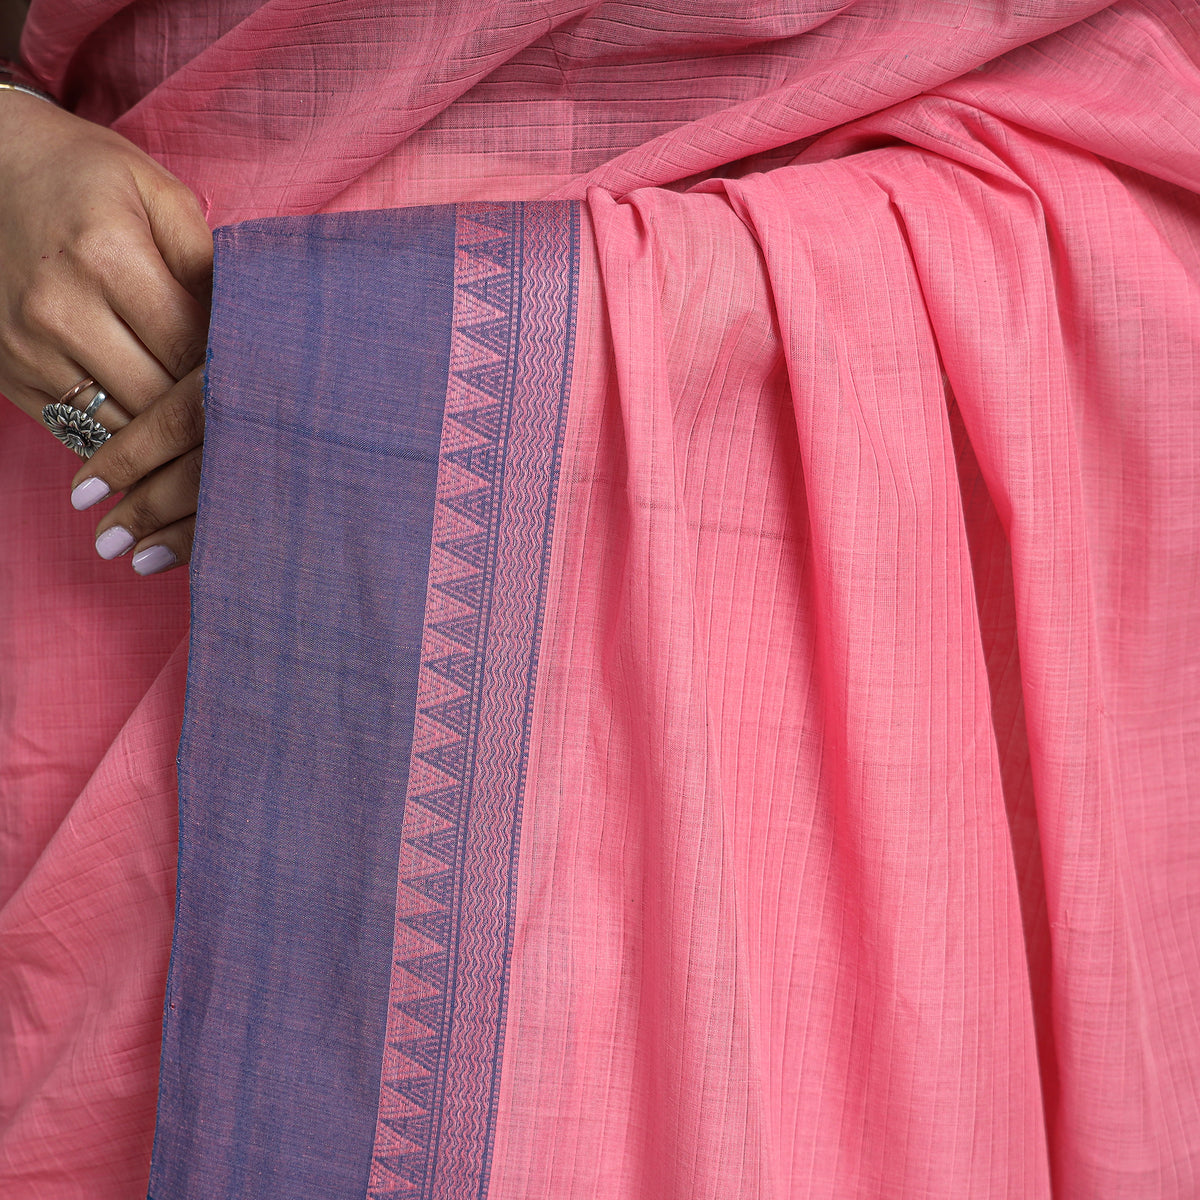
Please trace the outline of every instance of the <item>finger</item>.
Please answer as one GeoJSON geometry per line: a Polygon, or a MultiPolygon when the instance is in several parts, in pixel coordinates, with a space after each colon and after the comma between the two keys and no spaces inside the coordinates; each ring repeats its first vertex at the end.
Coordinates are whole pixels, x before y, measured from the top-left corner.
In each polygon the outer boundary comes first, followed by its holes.
{"type": "Polygon", "coordinates": [[[124,428],[131,422],[133,416],[105,392],[105,399],[93,414],[111,435],[124,428]]]}
{"type": "MultiPolygon", "coordinates": [[[[132,416],[93,380],[87,377],[59,396],[57,404],[67,404],[101,425],[110,436],[129,424],[132,416]],[[80,384],[88,385],[78,391],[80,384]]],[[[37,418],[46,424],[44,411],[38,411],[37,418]]]]}
{"type": "MultiPolygon", "coordinates": [[[[42,284],[53,311],[43,325],[61,331],[67,352],[103,373],[95,375],[134,411],[141,411],[173,381],[190,371],[203,357],[207,328],[207,311],[173,276],[154,239],[148,215],[135,199],[128,208],[118,208],[109,222],[88,229],[74,240],[62,265],[69,271],[42,284]]],[[[195,205],[186,189],[175,188],[179,202],[195,205]]],[[[146,169],[159,171],[151,162],[146,169]]]]}
{"type": "Polygon", "coordinates": [[[177,379],[148,349],[128,325],[104,303],[92,308],[89,318],[80,321],[65,348],[77,358],[88,374],[94,378],[133,416],[144,411],[175,385],[177,379]]]}
{"type": "MultiPolygon", "coordinates": [[[[81,410],[86,409],[95,397],[98,385],[94,384],[68,401],[63,398],[87,375],[80,366],[64,359],[58,369],[57,380],[65,384],[61,389],[55,387],[43,391],[44,379],[36,381],[26,378],[7,384],[3,395],[34,419],[41,421],[43,408],[49,404],[65,402],[81,410]],[[69,386],[64,381],[69,377],[72,381],[69,386]]],[[[127,425],[131,418],[121,405],[106,394],[106,400],[91,414],[111,433],[127,425]]]]}
{"type": "Polygon", "coordinates": [[[109,308],[107,300],[90,304],[86,315],[78,319],[64,347],[107,392],[133,415],[144,411],[175,384],[176,378],[148,349],[127,323],[109,308]]]}
{"type": "Polygon", "coordinates": [[[160,468],[202,444],[204,425],[202,390],[204,368],[198,367],[105,443],[77,473],[72,483],[72,504],[79,509],[87,508],[112,493],[127,490],[160,468]]]}
{"type": "MultiPolygon", "coordinates": [[[[119,405],[107,399],[106,394],[88,378],[84,391],[76,393],[73,387],[67,394],[73,396],[69,400],[63,395],[51,401],[47,395],[24,389],[7,389],[7,396],[47,430],[48,436],[52,436],[78,457],[88,458],[97,444],[97,438],[105,440],[129,423],[130,417],[119,405]],[[77,416],[71,419],[70,410],[77,416]]],[[[102,485],[100,493],[95,495],[95,500],[102,499],[108,490],[102,485]]]]}
{"type": "MultiPolygon", "coordinates": [[[[105,278],[102,290],[112,310],[125,324],[138,341],[174,379],[179,379],[204,359],[208,320],[207,310],[173,275],[147,230],[145,240],[138,253],[130,256],[122,270],[105,278]]],[[[211,260],[211,238],[208,254],[211,260]]]]}
{"type": "Polygon", "coordinates": [[[88,411],[93,415],[105,414],[116,420],[122,417],[124,425],[129,422],[130,416],[96,381],[89,376],[81,378],[57,398],[57,403],[70,405],[84,411],[88,411]]]}
{"type": "Polygon", "coordinates": [[[134,571],[143,576],[159,574],[185,564],[189,561],[193,544],[196,519],[194,515],[156,532],[153,537],[146,539],[136,547],[131,563],[134,571]]]}
{"type": "Polygon", "coordinates": [[[157,177],[142,181],[141,193],[151,232],[160,255],[174,279],[207,311],[211,295],[213,256],[212,234],[195,194],[181,182],[162,169],[157,177]]]}
{"type": "Polygon", "coordinates": [[[105,515],[97,526],[96,549],[101,558],[110,559],[123,555],[136,545],[148,539],[157,540],[159,533],[194,515],[196,511],[201,468],[201,450],[197,448],[159,469],[133,488],[105,515]]]}
{"type": "Polygon", "coordinates": [[[53,287],[44,286],[24,297],[17,314],[4,330],[4,380],[6,395],[35,417],[44,403],[53,403],[85,375],[94,378],[108,394],[130,411],[141,408],[172,385],[174,379],[144,347],[98,292],[77,278],[65,273],[53,287]]]}
{"type": "Polygon", "coordinates": [[[111,309],[95,282],[67,276],[61,285],[31,298],[23,309],[24,330],[20,342],[20,365],[36,376],[37,386],[51,392],[60,383],[64,391],[83,375],[91,376],[130,413],[141,411],[167,390],[176,380],[111,309]]]}

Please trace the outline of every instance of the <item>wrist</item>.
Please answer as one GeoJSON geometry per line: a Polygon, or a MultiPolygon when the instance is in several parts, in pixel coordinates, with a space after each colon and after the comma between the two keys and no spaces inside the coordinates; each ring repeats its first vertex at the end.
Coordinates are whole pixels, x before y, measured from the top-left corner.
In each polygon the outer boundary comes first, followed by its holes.
{"type": "Polygon", "coordinates": [[[58,106],[58,100],[42,88],[32,74],[23,68],[19,63],[0,58],[0,91],[13,91],[28,94],[58,106]]]}

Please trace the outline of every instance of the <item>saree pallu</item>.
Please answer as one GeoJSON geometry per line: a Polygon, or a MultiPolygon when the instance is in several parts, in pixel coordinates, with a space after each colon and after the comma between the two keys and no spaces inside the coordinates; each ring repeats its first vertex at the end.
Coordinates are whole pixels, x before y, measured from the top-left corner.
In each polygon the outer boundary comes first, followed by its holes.
{"type": "MultiPolygon", "coordinates": [[[[382,172],[407,203],[445,199],[456,140],[482,135],[452,104],[423,149],[377,162],[347,193],[333,161],[314,170],[293,213],[220,229],[180,783],[179,881],[155,1123],[153,1088],[169,911],[173,751],[184,662],[169,596],[149,620],[144,594],[81,563],[31,498],[54,448],[6,414],[3,467],[29,482],[23,516],[0,533],[33,560],[39,595],[6,581],[5,658],[17,663],[40,606],[96,630],[82,676],[119,646],[114,728],[86,729],[80,799],[44,819],[45,841],[0,914],[10,1075],[0,1166],[6,1197],[130,1197],[144,1188],[153,1126],[152,1200],[192,1197],[757,1197],[1193,1197],[1200,1188],[1200,762],[1200,32],[1193,12],[1163,3],[1027,17],[1057,29],[951,29],[889,27],[890,5],[830,37],[828,77],[810,39],[795,50],[800,82],[655,133],[563,183],[529,168],[495,184],[531,198],[305,215],[305,208],[362,207],[382,172]]],[[[189,143],[175,165],[223,220],[264,215],[189,143]]],[[[164,107],[135,105],[116,121],[152,144],[199,57],[167,79],[164,107]]],[[[510,92],[547,49],[579,51],[583,26],[506,60],[492,86],[510,92]]],[[[30,676],[16,674],[60,738],[73,730],[30,676]]],[[[232,156],[273,188],[293,168],[232,156]]],[[[41,729],[8,704],[6,742],[41,729]]],[[[213,56],[243,52],[241,26],[213,41],[213,56]]],[[[10,788],[32,775],[29,752],[5,763],[10,788]]],[[[111,87],[78,100],[100,117],[111,87]]]]}

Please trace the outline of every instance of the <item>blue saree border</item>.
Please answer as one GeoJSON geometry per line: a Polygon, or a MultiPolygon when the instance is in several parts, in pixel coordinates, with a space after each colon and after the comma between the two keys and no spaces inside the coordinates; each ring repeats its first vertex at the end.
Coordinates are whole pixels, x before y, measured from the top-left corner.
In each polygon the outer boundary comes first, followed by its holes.
{"type": "Polygon", "coordinates": [[[515,904],[521,812],[572,354],[578,265],[577,205],[541,203],[530,205],[475,204],[458,207],[453,328],[414,734],[401,847],[392,990],[369,1199],[473,1200],[486,1195],[497,1108],[515,904]]]}
{"type": "Polygon", "coordinates": [[[192,566],[193,618],[187,709],[180,752],[180,849],[176,925],[166,999],[158,1113],[149,1194],[152,1200],[484,1198],[492,1162],[513,934],[521,815],[572,358],[578,271],[578,206],[570,201],[466,205],[265,220],[219,231],[200,518],[192,566]]]}

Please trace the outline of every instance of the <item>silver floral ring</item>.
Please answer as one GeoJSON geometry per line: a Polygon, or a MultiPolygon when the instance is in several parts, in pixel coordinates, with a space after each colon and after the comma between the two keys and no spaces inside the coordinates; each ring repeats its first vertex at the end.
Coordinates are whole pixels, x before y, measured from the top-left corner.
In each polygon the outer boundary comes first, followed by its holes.
{"type": "Polygon", "coordinates": [[[42,422],[57,439],[84,459],[89,459],[111,436],[110,431],[93,415],[108,398],[104,389],[98,389],[95,395],[84,409],[77,408],[65,401],[67,397],[72,398],[90,386],[95,386],[94,381],[86,380],[69,391],[63,400],[44,406],[41,412],[42,422]]]}

